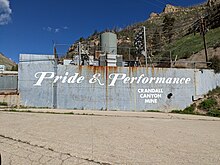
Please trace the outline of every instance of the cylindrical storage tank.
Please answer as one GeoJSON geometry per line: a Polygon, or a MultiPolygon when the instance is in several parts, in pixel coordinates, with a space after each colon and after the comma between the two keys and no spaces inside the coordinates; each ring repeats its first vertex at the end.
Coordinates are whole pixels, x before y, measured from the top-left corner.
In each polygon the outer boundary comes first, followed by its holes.
{"type": "Polygon", "coordinates": [[[101,34],[101,50],[106,53],[111,54],[117,54],[117,35],[114,33],[108,32],[104,32],[106,33],[101,34]]]}

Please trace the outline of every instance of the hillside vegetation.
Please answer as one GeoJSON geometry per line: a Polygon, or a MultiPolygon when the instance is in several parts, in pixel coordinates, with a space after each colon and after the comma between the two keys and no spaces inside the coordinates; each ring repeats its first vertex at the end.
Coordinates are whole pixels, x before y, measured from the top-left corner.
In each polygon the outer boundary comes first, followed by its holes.
{"type": "Polygon", "coordinates": [[[202,115],[206,115],[216,117],[220,117],[220,87],[217,87],[217,88],[209,92],[205,97],[206,98],[196,101],[195,102],[195,103],[183,110],[175,110],[171,112],[173,113],[190,114],[202,115]]]}
{"type": "Polygon", "coordinates": [[[130,26],[123,30],[117,33],[119,37],[119,40],[127,38],[130,38],[130,42],[126,42],[126,43],[122,41],[119,45],[133,46],[134,36],[139,27],[145,26],[147,30],[146,34],[147,40],[147,44],[148,54],[155,58],[156,60],[161,59],[161,55],[166,59],[169,54],[171,50],[173,56],[177,56],[179,58],[187,58],[196,53],[204,49],[203,39],[201,33],[202,29],[201,25],[202,17],[204,22],[204,29],[206,32],[206,41],[208,47],[219,47],[220,45],[220,7],[219,1],[216,1],[216,3],[209,7],[207,3],[189,8],[177,8],[175,12],[169,12],[169,10],[165,8],[163,13],[154,15],[144,22],[136,24],[137,25],[130,26]]]}
{"type": "MultiPolygon", "coordinates": [[[[180,39],[173,42],[174,43],[168,44],[165,48],[165,49],[171,51],[173,55],[178,57],[178,59],[184,59],[188,58],[193,54],[197,53],[202,50],[204,49],[204,45],[203,40],[200,34],[198,33],[194,34],[190,34],[180,39]]],[[[207,47],[210,48],[215,48],[220,47],[220,27],[217,28],[213,29],[212,29],[206,33],[206,39],[207,47]]],[[[165,55],[167,54],[162,54],[165,55]]]]}
{"type": "MultiPolygon", "coordinates": [[[[173,58],[177,57],[179,59],[183,58],[185,59],[198,52],[202,51],[204,48],[203,41],[201,33],[201,22],[204,21],[204,30],[207,32],[206,35],[207,46],[215,48],[220,46],[219,40],[220,40],[220,0],[210,0],[206,3],[186,8],[181,7],[177,7],[170,5],[166,5],[162,13],[152,13],[146,21],[138,23],[128,26],[125,29],[115,28],[111,30],[107,29],[104,31],[108,31],[116,33],[118,37],[118,50],[119,54],[123,54],[125,59],[130,59],[128,51],[125,47],[130,47],[130,52],[131,58],[135,59],[136,56],[138,56],[144,60],[144,57],[137,53],[134,46],[134,39],[135,35],[139,30],[141,26],[146,26],[147,49],[149,57],[154,61],[163,61],[167,60],[170,56],[170,51],[173,58]]],[[[92,35],[85,39],[81,38],[73,44],[70,48],[67,54],[67,57],[71,57],[75,54],[72,53],[77,46],[78,41],[80,41],[84,44],[88,44],[92,51],[98,50],[98,48],[93,49],[93,47],[99,47],[100,45],[99,39],[102,32],[97,32],[96,30],[92,35]]]]}
{"type": "Polygon", "coordinates": [[[0,52],[0,65],[5,65],[6,66],[6,70],[16,70],[16,63],[11,60],[2,54],[0,52]]]}

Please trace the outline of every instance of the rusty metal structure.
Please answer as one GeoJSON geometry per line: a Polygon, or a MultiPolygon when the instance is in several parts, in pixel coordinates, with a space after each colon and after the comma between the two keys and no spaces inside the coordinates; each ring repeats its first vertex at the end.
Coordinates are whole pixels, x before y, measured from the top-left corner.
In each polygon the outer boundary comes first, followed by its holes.
{"type": "Polygon", "coordinates": [[[18,72],[10,71],[1,71],[0,74],[0,103],[4,105],[5,104],[7,104],[9,106],[16,106],[20,104],[19,102],[20,102],[18,90],[18,72]]]}

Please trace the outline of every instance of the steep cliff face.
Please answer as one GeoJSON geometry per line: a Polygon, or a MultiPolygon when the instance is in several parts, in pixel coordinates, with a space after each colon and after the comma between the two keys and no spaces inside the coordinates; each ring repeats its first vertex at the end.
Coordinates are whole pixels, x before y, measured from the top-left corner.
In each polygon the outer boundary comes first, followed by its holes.
{"type": "Polygon", "coordinates": [[[220,0],[208,0],[208,3],[207,3],[209,7],[211,7],[215,5],[220,3],[220,0]]]}
{"type": "Polygon", "coordinates": [[[170,13],[174,13],[179,11],[184,10],[184,8],[178,7],[168,4],[167,4],[163,11],[165,14],[170,13]]]}

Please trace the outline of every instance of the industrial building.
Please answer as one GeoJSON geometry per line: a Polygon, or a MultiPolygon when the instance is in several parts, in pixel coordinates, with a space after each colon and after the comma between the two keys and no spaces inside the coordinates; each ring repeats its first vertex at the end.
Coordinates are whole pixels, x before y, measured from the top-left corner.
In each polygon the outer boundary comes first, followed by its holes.
{"type": "Polygon", "coordinates": [[[41,107],[67,109],[74,109],[109,110],[135,111],[158,110],[168,112],[174,109],[184,109],[198,99],[203,97],[208,91],[213,89],[220,85],[220,74],[215,74],[213,70],[167,68],[137,67],[123,67],[101,66],[64,65],[57,65],[56,60],[53,55],[41,55],[21,54],[20,57],[18,82],[20,99],[21,105],[29,107],[41,107]]]}
{"type": "Polygon", "coordinates": [[[74,51],[77,52],[74,54],[72,59],[63,59],[62,63],[65,65],[70,64],[74,65],[78,65],[101,66],[110,66],[115,67],[117,66],[122,67],[134,66],[138,66],[138,59],[134,61],[130,62],[129,61],[125,61],[124,58],[123,54],[118,54],[118,49],[117,42],[118,44],[117,36],[115,33],[109,32],[105,32],[100,35],[100,46],[96,47],[94,51],[90,51],[90,50],[95,47],[92,47],[88,44],[83,44],[79,42],[78,43],[77,47],[74,51]]]}
{"type": "MultiPolygon", "coordinates": [[[[12,81],[18,84],[13,84],[16,89],[16,97],[15,101],[9,101],[9,105],[15,104],[27,107],[37,107],[67,109],[73,109],[108,110],[135,111],[158,110],[168,112],[172,110],[183,109],[190,105],[196,100],[203,97],[209,91],[220,85],[220,74],[215,74],[213,70],[205,69],[168,68],[150,67],[140,67],[137,63],[133,65],[125,62],[122,55],[118,54],[117,43],[117,36],[113,33],[106,32],[101,35],[101,49],[96,51],[92,56],[84,46],[79,44],[78,50],[72,59],[59,59],[55,51],[54,55],[44,55],[20,54],[18,76],[17,81],[12,81]]],[[[2,80],[0,76],[0,82],[4,81],[3,84],[10,85],[6,82],[8,77],[2,80]]],[[[5,89],[10,87],[1,87],[5,89]]]]}

